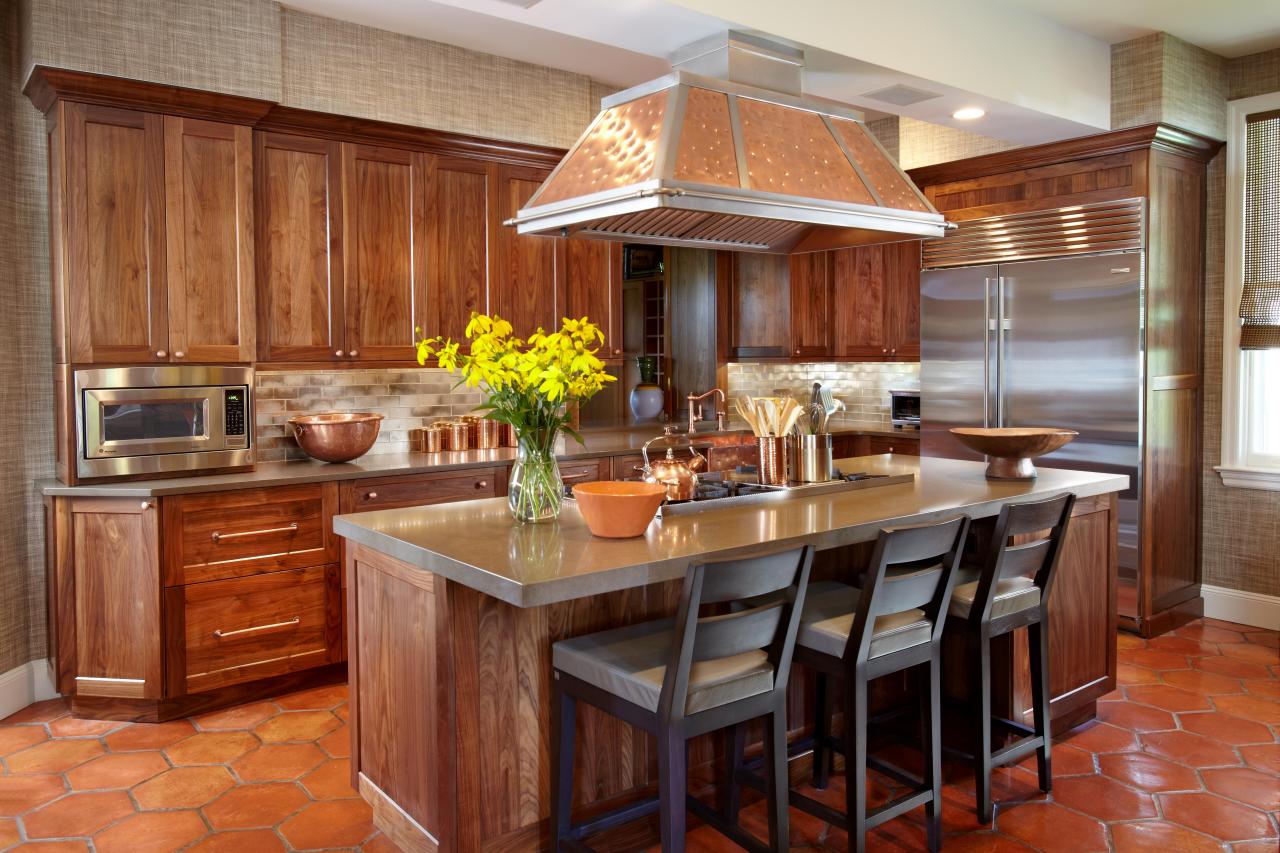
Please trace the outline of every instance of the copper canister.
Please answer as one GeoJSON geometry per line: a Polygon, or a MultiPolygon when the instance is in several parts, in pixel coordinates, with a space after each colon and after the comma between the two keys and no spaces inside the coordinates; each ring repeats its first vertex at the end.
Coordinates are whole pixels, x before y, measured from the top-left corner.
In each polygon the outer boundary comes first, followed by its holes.
{"type": "Polygon", "coordinates": [[[429,429],[434,429],[440,431],[440,450],[445,451],[451,450],[450,434],[451,422],[447,419],[439,419],[430,424],[429,429]]]}
{"type": "Polygon", "coordinates": [[[466,424],[468,428],[468,449],[473,449],[479,447],[479,431],[481,418],[473,415],[465,415],[457,419],[466,424]]]}
{"type": "Polygon", "coordinates": [[[438,424],[433,424],[425,429],[425,450],[429,453],[440,453],[444,448],[448,431],[445,426],[438,424]]]}
{"type": "Polygon", "coordinates": [[[478,424],[478,441],[476,445],[477,449],[492,449],[501,446],[502,440],[502,431],[503,423],[483,417],[478,424]]]}
{"type": "Polygon", "coordinates": [[[471,449],[470,436],[471,425],[464,420],[459,420],[449,423],[449,449],[452,451],[465,451],[471,449]]]}
{"type": "Polygon", "coordinates": [[[427,436],[427,428],[412,428],[408,432],[409,451],[418,453],[426,452],[427,436]]]}
{"type": "Polygon", "coordinates": [[[504,423],[502,426],[502,445],[508,447],[518,447],[518,434],[516,429],[513,425],[504,423]]]}
{"type": "Polygon", "coordinates": [[[785,485],[787,481],[787,471],[786,440],[784,436],[761,436],[757,438],[758,452],[758,474],[760,485],[785,485]]]}

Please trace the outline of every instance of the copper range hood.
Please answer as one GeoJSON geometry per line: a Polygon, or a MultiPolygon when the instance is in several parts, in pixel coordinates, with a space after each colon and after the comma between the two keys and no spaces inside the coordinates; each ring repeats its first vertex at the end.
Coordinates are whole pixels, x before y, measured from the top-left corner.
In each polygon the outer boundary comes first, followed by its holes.
{"type": "Polygon", "coordinates": [[[674,72],[604,99],[600,113],[546,181],[511,221],[520,234],[566,236],[767,253],[799,253],[857,245],[942,236],[947,224],[865,127],[861,111],[801,95],[802,51],[742,33],[731,32],[688,46],[673,62],[674,72]]]}

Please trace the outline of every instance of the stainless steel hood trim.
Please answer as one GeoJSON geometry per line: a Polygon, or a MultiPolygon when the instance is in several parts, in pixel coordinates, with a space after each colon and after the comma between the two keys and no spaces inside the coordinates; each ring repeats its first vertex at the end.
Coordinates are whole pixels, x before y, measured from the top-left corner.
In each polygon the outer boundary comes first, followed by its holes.
{"type": "Polygon", "coordinates": [[[836,129],[829,115],[821,115],[822,119],[827,129],[860,181],[870,194],[877,205],[884,206],[884,202],[873,184],[868,179],[840,133],[836,129]]]}
{"type": "Polygon", "coordinates": [[[660,181],[670,181],[674,175],[676,156],[683,126],[684,113],[689,90],[685,87],[674,87],[669,92],[665,108],[664,123],[656,147],[653,175],[660,181]]]}
{"type": "Polygon", "coordinates": [[[707,89],[728,95],[766,102],[814,113],[831,115],[852,120],[860,123],[865,121],[865,113],[847,105],[810,97],[798,96],[678,70],[601,99],[601,109],[605,110],[674,86],[683,85],[707,89]]]}
{"type": "Polygon", "coordinates": [[[750,189],[750,180],[748,163],[746,153],[746,148],[737,99],[735,95],[727,95],[728,110],[730,119],[730,128],[733,140],[736,164],[738,172],[740,188],[745,190],[750,189]]]}

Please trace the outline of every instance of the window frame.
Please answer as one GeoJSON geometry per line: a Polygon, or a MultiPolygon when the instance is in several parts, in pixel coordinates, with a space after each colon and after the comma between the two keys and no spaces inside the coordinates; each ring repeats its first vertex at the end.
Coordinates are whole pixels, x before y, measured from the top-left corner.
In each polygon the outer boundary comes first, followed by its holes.
{"type": "Polygon", "coordinates": [[[1247,409],[1252,399],[1247,392],[1251,379],[1246,353],[1239,348],[1240,334],[1239,309],[1244,273],[1245,180],[1247,156],[1245,119],[1249,115],[1280,108],[1280,91],[1228,102],[1228,136],[1226,152],[1225,258],[1222,369],[1222,400],[1221,464],[1215,467],[1225,486],[1280,491],[1280,466],[1259,465],[1251,459],[1246,431],[1249,420],[1247,409]]]}

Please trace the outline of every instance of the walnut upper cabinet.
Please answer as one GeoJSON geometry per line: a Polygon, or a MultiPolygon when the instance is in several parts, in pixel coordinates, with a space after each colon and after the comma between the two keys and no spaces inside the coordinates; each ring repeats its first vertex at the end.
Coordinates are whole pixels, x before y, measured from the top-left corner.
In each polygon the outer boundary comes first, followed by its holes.
{"type": "Polygon", "coordinates": [[[622,286],[622,243],[580,238],[563,240],[565,259],[565,302],[564,315],[573,318],[587,317],[600,327],[605,339],[598,355],[605,360],[620,360],[624,353],[622,306],[623,291],[622,286]]]}
{"type": "Polygon", "coordinates": [[[843,360],[919,360],[919,241],[907,241],[833,251],[832,267],[834,309],[830,315],[834,324],[834,356],[843,360]]]}
{"type": "Polygon", "coordinates": [[[549,172],[540,169],[503,165],[496,170],[498,203],[491,227],[496,235],[496,253],[491,271],[493,311],[512,323],[517,336],[526,337],[540,326],[549,331],[559,327],[564,308],[563,276],[560,267],[565,261],[560,239],[519,235],[514,227],[503,226],[502,222],[514,216],[540,186],[549,172]]]}
{"type": "Polygon", "coordinates": [[[484,313],[490,310],[489,261],[495,250],[496,234],[490,224],[490,215],[497,203],[497,179],[494,165],[466,158],[441,156],[433,158],[429,166],[427,197],[430,213],[427,225],[429,323],[423,327],[428,336],[441,335],[463,342],[472,311],[484,313]]]}
{"type": "Polygon", "coordinates": [[[251,137],[247,126],[160,116],[146,112],[64,102],[50,117],[51,203],[54,237],[55,305],[55,350],[58,361],[127,363],[205,361],[252,361],[254,348],[253,231],[251,137]]]}
{"type": "Polygon", "coordinates": [[[831,252],[816,252],[790,256],[789,271],[790,355],[796,358],[819,358],[830,357],[832,353],[832,311],[831,252]]]}
{"type": "Polygon", "coordinates": [[[731,292],[731,333],[729,353],[732,359],[787,358],[790,352],[790,290],[789,259],[783,255],[738,253],[733,256],[731,292]]]}

